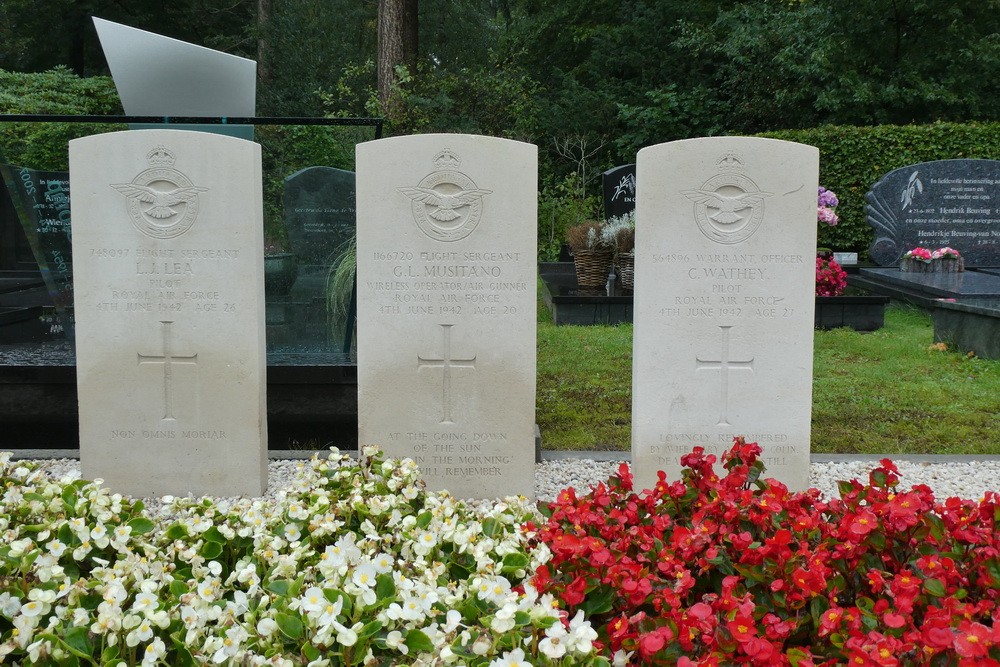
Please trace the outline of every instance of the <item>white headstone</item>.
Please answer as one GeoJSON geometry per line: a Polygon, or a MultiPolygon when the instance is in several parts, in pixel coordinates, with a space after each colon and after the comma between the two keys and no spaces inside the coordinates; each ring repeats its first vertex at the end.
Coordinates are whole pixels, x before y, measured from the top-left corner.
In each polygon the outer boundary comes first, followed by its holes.
{"type": "Polygon", "coordinates": [[[818,156],[816,147],[769,139],[732,137],[685,140],[653,146],[639,151],[634,313],[632,461],[638,487],[651,488],[660,469],[671,479],[680,478],[680,457],[698,445],[716,456],[731,447],[735,435],[760,444],[767,477],[775,477],[794,490],[808,487],[812,382],[818,156]]]}
{"type": "Polygon", "coordinates": [[[261,177],[261,153],[258,144],[229,137],[174,130],[145,130],[96,135],[70,141],[77,370],[80,411],[81,470],[86,478],[103,478],[111,490],[139,496],[172,495],[260,495],[267,486],[266,383],[261,177]]]}
{"type": "Polygon", "coordinates": [[[389,455],[414,458],[430,488],[448,490],[458,497],[490,498],[516,494],[533,496],[535,372],[537,147],[504,139],[465,135],[419,135],[368,142],[357,147],[359,444],[379,444],[389,455]]]}

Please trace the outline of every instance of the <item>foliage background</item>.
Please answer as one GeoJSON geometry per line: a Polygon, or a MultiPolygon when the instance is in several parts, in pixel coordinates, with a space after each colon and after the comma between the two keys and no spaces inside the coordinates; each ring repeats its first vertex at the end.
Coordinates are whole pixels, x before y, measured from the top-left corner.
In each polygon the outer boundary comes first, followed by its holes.
{"type": "Polygon", "coordinates": [[[558,0],[420,0],[417,65],[399,68],[393,108],[381,108],[376,92],[378,0],[179,0],[173,3],[51,0],[43,10],[29,0],[5,0],[0,13],[0,108],[24,110],[102,113],[113,108],[107,71],[90,19],[94,15],[259,61],[258,113],[262,115],[385,115],[389,134],[441,131],[482,133],[533,142],[540,146],[540,237],[543,258],[552,259],[565,226],[599,214],[599,173],[615,165],[632,162],[639,148],[665,141],[702,136],[783,132],[780,136],[821,146],[823,182],[844,197],[842,227],[824,231],[823,245],[859,250],[868,244],[858,197],[882,174],[905,163],[945,157],[997,157],[994,123],[1000,121],[1000,98],[994,92],[1000,73],[1000,17],[996,0],[924,0],[907,4],[894,0],[759,0],[752,2],[725,0],[558,0]],[[923,138],[924,129],[844,129],[935,124],[923,138]],[[13,72],[42,72],[28,87],[13,72]],[[83,81],[71,81],[59,65],[69,66],[83,81]]]}

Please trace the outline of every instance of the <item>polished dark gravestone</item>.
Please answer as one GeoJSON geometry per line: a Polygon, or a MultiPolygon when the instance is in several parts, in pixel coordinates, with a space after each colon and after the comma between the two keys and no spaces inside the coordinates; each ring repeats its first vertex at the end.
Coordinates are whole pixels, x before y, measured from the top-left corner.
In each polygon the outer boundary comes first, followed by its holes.
{"type": "Polygon", "coordinates": [[[356,225],[356,180],[354,172],[323,166],[311,166],[285,178],[283,202],[284,219],[290,246],[298,265],[297,276],[287,296],[271,300],[268,305],[268,317],[282,320],[279,326],[290,330],[289,336],[294,340],[319,344],[324,342],[339,343],[344,336],[337,331],[353,324],[328,320],[326,312],[338,312],[343,309],[326,307],[332,302],[347,303],[351,298],[350,293],[339,295],[331,292],[338,290],[351,290],[352,280],[337,280],[334,275],[343,257],[353,263],[353,247],[356,225]]]}
{"type": "Polygon", "coordinates": [[[1000,160],[952,159],[915,164],[892,171],[879,180],[866,195],[868,221],[876,233],[869,250],[872,260],[883,266],[896,266],[904,253],[918,246],[931,249],[949,246],[962,252],[966,267],[1000,267],[1000,160]]]}
{"type": "Polygon", "coordinates": [[[285,179],[284,198],[284,219],[292,251],[298,258],[300,264],[311,265],[328,265],[335,256],[354,236],[356,215],[355,172],[320,166],[314,166],[296,172],[285,179]]]}
{"type": "Polygon", "coordinates": [[[941,301],[933,311],[934,335],[935,342],[944,342],[963,352],[972,353],[980,357],[990,359],[1000,359],[1000,299],[976,299],[972,300],[941,301]]]}
{"type": "Polygon", "coordinates": [[[603,173],[602,178],[605,213],[605,218],[617,217],[633,212],[635,208],[636,184],[636,166],[634,163],[616,167],[603,173]]]}
{"type": "Polygon", "coordinates": [[[0,173],[23,229],[63,328],[72,341],[72,308],[73,304],[72,277],[72,255],[70,225],[70,192],[68,172],[42,171],[0,163],[0,173]]]}

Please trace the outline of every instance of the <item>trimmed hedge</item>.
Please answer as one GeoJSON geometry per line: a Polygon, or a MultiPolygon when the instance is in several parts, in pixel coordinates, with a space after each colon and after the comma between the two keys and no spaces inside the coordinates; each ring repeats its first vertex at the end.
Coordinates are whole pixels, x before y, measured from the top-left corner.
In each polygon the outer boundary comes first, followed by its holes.
{"type": "Polygon", "coordinates": [[[800,142],[820,148],[820,184],[835,192],[841,200],[837,212],[841,222],[833,228],[820,224],[818,245],[839,250],[865,253],[873,238],[872,230],[866,221],[864,196],[875,182],[892,170],[912,164],[936,160],[963,158],[1000,159],[1000,123],[940,123],[927,125],[858,127],[846,126],[824,126],[812,129],[782,131],[763,133],[757,136],[800,142]]]}

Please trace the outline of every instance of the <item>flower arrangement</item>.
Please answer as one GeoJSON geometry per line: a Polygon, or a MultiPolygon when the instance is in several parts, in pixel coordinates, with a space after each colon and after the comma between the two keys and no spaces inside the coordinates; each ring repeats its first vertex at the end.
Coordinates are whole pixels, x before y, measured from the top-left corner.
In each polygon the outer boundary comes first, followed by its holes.
{"type": "Polygon", "coordinates": [[[832,191],[820,186],[818,189],[818,196],[817,217],[819,222],[823,222],[830,226],[834,226],[838,224],[839,218],[834,210],[839,204],[838,196],[832,191]]]}
{"type": "Polygon", "coordinates": [[[962,257],[958,250],[948,247],[944,247],[932,251],[922,247],[917,247],[904,254],[903,258],[911,258],[928,263],[938,259],[958,259],[962,257]]]}
{"type": "Polygon", "coordinates": [[[614,247],[613,242],[604,236],[605,225],[596,221],[586,221],[567,228],[566,239],[571,250],[574,254],[581,251],[611,251],[614,247]]]}
{"type": "Polygon", "coordinates": [[[921,272],[956,272],[964,270],[964,260],[959,251],[950,247],[945,247],[933,250],[921,247],[916,247],[902,255],[900,267],[902,271],[921,272]]]}
{"type": "Polygon", "coordinates": [[[774,479],[764,479],[759,446],[736,437],[733,447],[722,456],[725,476],[715,474],[716,457],[698,448],[682,458],[683,479],[669,483],[662,472],[654,488],[635,494],[628,466],[583,497],[567,488],[549,508],[550,519],[538,528],[534,544],[553,557],[539,567],[533,581],[539,592],[555,594],[571,613],[582,609],[598,628],[599,640],[616,665],[787,665],[805,667],[842,665],[1000,665],[1000,498],[991,492],[978,503],[954,498],[939,503],[926,485],[902,490],[896,467],[886,458],[871,472],[867,485],[855,480],[840,483],[841,499],[824,500],[816,489],[794,494],[774,479]]]}
{"type": "Polygon", "coordinates": [[[631,212],[618,216],[613,216],[607,220],[602,232],[605,244],[614,248],[617,254],[628,253],[634,251],[635,227],[635,212],[631,212]]]}
{"type": "Polygon", "coordinates": [[[164,499],[165,507],[156,513],[93,482],[67,479],[55,483],[31,464],[10,462],[10,454],[0,454],[0,664],[198,665],[202,664],[312,666],[465,664],[471,667],[514,665],[607,665],[609,661],[593,656],[596,633],[580,612],[570,617],[526,580],[549,555],[538,547],[528,554],[524,522],[540,518],[534,506],[516,498],[477,510],[445,494],[429,494],[421,487],[413,461],[383,460],[375,449],[366,449],[358,462],[337,453],[302,464],[295,482],[270,503],[257,500],[164,499]]]}
{"type": "Polygon", "coordinates": [[[827,257],[817,256],[816,261],[816,296],[838,296],[842,295],[847,285],[847,274],[835,260],[827,257]]]}

